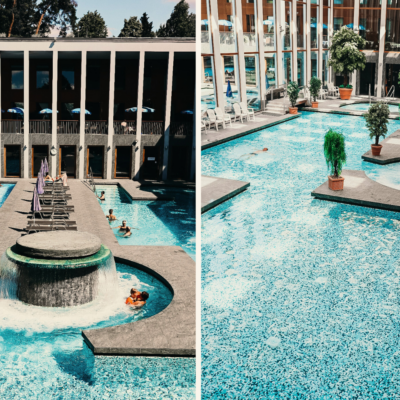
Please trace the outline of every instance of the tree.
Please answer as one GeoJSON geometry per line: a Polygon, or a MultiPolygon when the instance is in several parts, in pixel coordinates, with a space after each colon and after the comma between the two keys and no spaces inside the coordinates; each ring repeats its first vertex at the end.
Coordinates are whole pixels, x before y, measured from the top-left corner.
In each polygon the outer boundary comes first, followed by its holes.
{"type": "Polygon", "coordinates": [[[171,13],[171,17],[167,21],[165,25],[161,25],[159,30],[157,32],[157,36],[162,37],[195,37],[195,23],[196,19],[195,14],[189,12],[189,7],[188,3],[184,0],[180,0],[178,4],[174,7],[174,11],[171,13]]]}
{"type": "Polygon", "coordinates": [[[147,13],[144,13],[141,18],[140,20],[142,28],[142,31],[141,36],[144,37],[155,37],[155,33],[153,31],[153,22],[150,22],[148,17],[147,13]]]}
{"type": "Polygon", "coordinates": [[[387,128],[388,120],[390,112],[388,105],[382,102],[378,102],[371,105],[367,113],[363,115],[366,121],[366,125],[369,130],[370,134],[369,135],[371,139],[375,138],[375,145],[378,146],[379,144],[379,138],[382,136],[384,139],[388,131],[387,128]]]}
{"type": "Polygon", "coordinates": [[[339,178],[342,171],[343,166],[346,162],[345,141],[344,135],[335,131],[331,129],[325,134],[324,143],[324,154],[329,172],[335,178],[339,178]]]}
{"type": "Polygon", "coordinates": [[[119,37],[141,37],[142,35],[142,25],[141,23],[136,16],[134,17],[130,17],[130,20],[124,19],[124,25],[119,35],[119,37]]]}
{"type": "Polygon", "coordinates": [[[330,58],[328,62],[328,65],[333,67],[334,71],[343,74],[344,78],[344,86],[348,85],[348,75],[352,73],[356,70],[365,69],[366,58],[364,53],[360,51],[365,47],[365,40],[351,29],[345,26],[344,26],[334,34],[330,48],[330,58]]]}
{"type": "Polygon", "coordinates": [[[74,29],[74,33],[75,37],[103,38],[108,37],[108,30],[104,20],[101,16],[97,11],[86,13],[79,21],[76,25],[74,29]]]}
{"type": "MultiPolygon", "coordinates": [[[[13,36],[24,37],[30,37],[35,31],[37,22],[35,14],[37,9],[36,6],[36,0],[0,0],[0,32],[5,33],[9,37],[13,36]]],[[[39,32],[45,34],[48,28],[44,26],[42,26],[39,32]]]]}

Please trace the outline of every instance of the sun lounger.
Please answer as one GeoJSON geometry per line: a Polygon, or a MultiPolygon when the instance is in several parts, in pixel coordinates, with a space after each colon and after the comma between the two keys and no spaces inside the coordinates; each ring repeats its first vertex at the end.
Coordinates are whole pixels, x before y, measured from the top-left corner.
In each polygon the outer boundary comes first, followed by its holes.
{"type": "Polygon", "coordinates": [[[254,110],[250,109],[248,109],[247,104],[245,102],[241,102],[240,105],[240,106],[242,113],[248,115],[248,120],[252,119],[250,118],[252,117],[254,122],[255,119],[254,110]]]}
{"type": "Polygon", "coordinates": [[[28,234],[32,232],[55,231],[60,230],[77,231],[77,227],[75,226],[51,225],[47,226],[46,225],[32,224],[33,225],[29,225],[24,229],[26,230],[28,234]]]}
{"type": "Polygon", "coordinates": [[[243,113],[240,108],[240,107],[237,103],[233,104],[234,116],[234,120],[235,122],[238,117],[243,124],[243,118],[248,119],[248,114],[243,113]]]}
{"type": "Polygon", "coordinates": [[[222,125],[223,128],[225,128],[225,125],[223,120],[218,120],[216,115],[213,109],[208,109],[207,112],[208,117],[210,122],[210,126],[212,124],[214,124],[217,131],[218,131],[218,125],[222,125]]]}

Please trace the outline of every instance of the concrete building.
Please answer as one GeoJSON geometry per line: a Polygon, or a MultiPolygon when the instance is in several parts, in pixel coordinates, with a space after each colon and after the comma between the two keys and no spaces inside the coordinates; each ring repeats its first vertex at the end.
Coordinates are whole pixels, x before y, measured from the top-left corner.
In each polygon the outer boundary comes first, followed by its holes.
{"type": "Polygon", "coordinates": [[[48,158],[52,176],[65,170],[70,178],[84,179],[91,170],[95,178],[111,179],[115,178],[165,180],[195,180],[195,40],[191,38],[118,38],[96,39],[74,38],[0,38],[0,102],[2,111],[0,117],[1,150],[0,155],[1,177],[35,178],[40,167],[40,160],[44,157],[48,158]],[[24,113],[14,114],[7,111],[13,108],[21,108],[24,113]],[[72,112],[77,109],[88,110],[90,114],[72,112]],[[50,109],[52,113],[40,114],[44,109],[50,109]],[[133,108],[133,112],[125,111],[133,108]]]}
{"type": "Polygon", "coordinates": [[[354,73],[350,78],[355,94],[374,95],[381,98],[394,84],[396,97],[400,97],[400,89],[398,75],[400,68],[400,1],[394,0],[309,0],[303,1],[281,0],[201,0],[201,21],[202,83],[201,87],[202,111],[216,106],[225,107],[228,81],[231,86],[235,100],[247,101],[249,106],[255,109],[263,108],[263,101],[269,88],[275,88],[295,79],[300,85],[307,84],[312,76],[318,76],[325,86],[329,81],[339,85],[343,83],[343,77],[336,74],[328,66],[330,40],[335,32],[345,25],[366,39],[367,45],[365,49],[367,64],[364,71],[354,73]]]}

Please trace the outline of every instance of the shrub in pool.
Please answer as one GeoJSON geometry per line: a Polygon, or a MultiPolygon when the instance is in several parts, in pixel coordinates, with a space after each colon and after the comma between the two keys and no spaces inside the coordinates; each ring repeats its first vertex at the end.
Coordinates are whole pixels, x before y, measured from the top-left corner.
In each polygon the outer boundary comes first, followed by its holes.
{"type": "Polygon", "coordinates": [[[327,165],[330,175],[334,178],[339,178],[342,171],[343,166],[346,162],[345,141],[344,135],[335,131],[331,129],[325,134],[324,143],[324,154],[327,165]]]}
{"type": "Polygon", "coordinates": [[[390,112],[388,105],[382,102],[378,102],[370,106],[367,113],[363,115],[366,121],[367,128],[369,129],[369,135],[371,139],[375,138],[375,146],[379,146],[379,138],[381,137],[385,138],[387,133],[388,129],[387,130],[388,119],[390,112]]]}
{"type": "Polygon", "coordinates": [[[321,88],[321,80],[318,78],[314,76],[315,77],[312,77],[309,83],[309,87],[310,93],[315,103],[316,101],[318,96],[321,88]]]}
{"type": "Polygon", "coordinates": [[[295,107],[299,94],[300,90],[298,85],[297,82],[291,81],[288,85],[287,91],[291,105],[293,106],[291,107],[295,107]]]}

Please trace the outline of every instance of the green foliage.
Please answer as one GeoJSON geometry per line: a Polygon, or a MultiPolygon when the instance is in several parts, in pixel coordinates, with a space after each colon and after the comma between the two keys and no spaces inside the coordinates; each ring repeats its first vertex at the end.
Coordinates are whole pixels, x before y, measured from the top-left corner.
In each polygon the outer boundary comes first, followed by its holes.
{"type": "Polygon", "coordinates": [[[375,138],[375,145],[379,144],[379,137],[385,137],[387,133],[387,129],[388,119],[390,113],[388,105],[382,102],[378,102],[371,105],[367,113],[363,115],[366,121],[367,128],[368,128],[370,133],[369,135],[371,139],[375,138]]]}
{"type": "Polygon", "coordinates": [[[340,177],[342,170],[343,166],[346,162],[345,141],[344,135],[333,130],[329,128],[329,131],[325,134],[324,143],[324,154],[326,161],[329,173],[336,178],[340,177]]]}
{"type": "Polygon", "coordinates": [[[142,25],[141,23],[136,16],[130,18],[129,20],[125,19],[124,20],[124,25],[119,35],[119,37],[141,37],[142,35],[142,25]]]}
{"type": "Polygon", "coordinates": [[[165,25],[161,25],[159,30],[157,32],[157,37],[195,37],[195,30],[196,32],[195,23],[196,19],[195,14],[189,12],[189,7],[188,3],[184,0],[180,0],[178,4],[175,7],[170,17],[167,21],[165,25]]]}
{"type": "Polygon", "coordinates": [[[107,27],[104,20],[101,16],[97,11],[86,13],[79,21],[77,25],[73,31],[75,36],[93,38],[104,38],[108,36],[108,32],[107,27]]]}
{"type": "Polygon", "coordinates": [[[155,37],[155,33],[153,31],[153,22],[150,22],[148,17],[147,13],[144,13],[141,18],[140,20],[142,27],[142,37],[155,37]]]}
{"type": "Polygon", "coordinates": [[[288,84],[287,91],[292,107],[295,107],[299,94],[300,90],[298,85],[297,82],[292,81],[288,84]]]}
{"type": "Polygon", "coordinates": [[[338,87],[341,88],[352,89],[353,87],[353,86],[349,84],[345,85],[344,86],[343,84],[338,87]]]}
{"type": "Polygon", "coordinates": [[[310,79],[309,86],[310,93],[314,100],[314,102],[316,101],[320,91],[321,87],[321,80],[318,78],[314,76],[310,79]]]}
{"type": "Polygon", "coordinates": [[[360,35],[356,34],[353,30],[343,26],[340,30],[335,33],[332,39],[332,43],[329,49],[330,53],[330,58],[328,62],[328,65],[333,67],[334,71],[343,74],[344,78],[344,84],[347,85],[348,81],[348,75],[357,70],[364,70],[366,62],[366,58],[364,53],[360,51],[365,47],[365,40],[360,35]]]}

